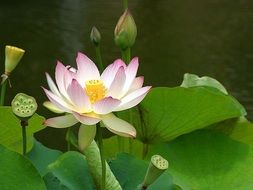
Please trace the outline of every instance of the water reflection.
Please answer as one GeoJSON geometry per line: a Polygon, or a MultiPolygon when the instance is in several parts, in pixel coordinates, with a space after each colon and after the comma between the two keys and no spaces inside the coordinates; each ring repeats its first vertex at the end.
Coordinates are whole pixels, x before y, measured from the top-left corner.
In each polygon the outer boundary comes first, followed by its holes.
{"type": "MultiPolygon", "coordinates": [[[[232,1],[226,0],[192,0],[188,1],[178,0],[138,0],[130,1],[130,6],[138,27],[138,36],[136,45],[133,50],[133,55],[139,55],[141,63],[140,74],[145,75],[146,82],[155,86],[175,86],[181,83],[182,77],[185,72],[195,73],[199,75],[208,75],[216,78],[223,83],[234,96],[239,99],[241,103],[245,105],[250,116],[253,120],[253,52],[253,16],[252,12],[253,2],[249,0],[232,1]]],[[[14,88],[9,91],[8,102],[19,91],[25,92],[34,96],[38,99],[40,105],[46,99],[40,87],[46,85],[44,73],[48,72],[53,75],[57,58],[66,64],[74,65],[77,50],[85,52],[90,56],[94,58],[94,52],[89,41],[90,28],[95,25],[99,28],[102,34],[104,61],[108,64],[120,55],[113,42],[113,31],[118,18],[122,11],[121,1],[111,0],[104,1],[100,0],[53,0],[21,1],[13,0],[11,1],[1,1],[0,6],[0,47],[1,53],[0,60],[3,64],[4,44],[11,44],[26,49],[26,54],[22,62],[17,68],[12,78],[14,88]]],[[[40,137],[44,142],[56,147],[61,147],[60,142],[48,142],[48,138],[53,140],[60,130],[49,129],[49,133],[41,133],[40,137]]],[[[52,116],[41,106],[40,113],[52,116]]],[[[2,63],[0,69],[4,68],[2,63]]]]}

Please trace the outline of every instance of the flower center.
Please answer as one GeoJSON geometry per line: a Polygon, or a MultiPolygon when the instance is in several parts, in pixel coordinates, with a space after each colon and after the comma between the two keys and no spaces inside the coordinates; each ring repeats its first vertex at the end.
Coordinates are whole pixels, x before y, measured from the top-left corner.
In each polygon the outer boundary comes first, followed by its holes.
{"type": "Polygon", "coordinates": [[[87,95],[88,95],[91,102],[92,103],[93,103],[100,100],[105,97],[106,89],[101,80],[90,80],[85,82],[86,90],[87,95]]]}

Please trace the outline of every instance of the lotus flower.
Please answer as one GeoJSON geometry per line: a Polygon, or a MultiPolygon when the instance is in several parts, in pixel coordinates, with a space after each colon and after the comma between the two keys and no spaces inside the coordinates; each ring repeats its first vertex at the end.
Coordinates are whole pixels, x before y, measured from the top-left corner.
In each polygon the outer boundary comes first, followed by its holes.
{"type": "Polygon", "coordinates": [[[62,111],[67,113],[66,115],[52,118],[45,121],[45,125],[50,127],[61,128],[69,127],[79,122],[86,125],[93,125],[101,121],[107,129],[116,134],[127,137],[136,137],[136,131],[134,127],[125,121],[115,116],[112,112],[125,110],[133,107],[142,101],[150,89],[150,86],[143,87],[144,76],[136,77],[139,64],[138,62],[138,58],[133,58],[128,66],[120,59],[115,61],[106,68],[100,76],[100,74],[95,64],[85,55],[79,52],[76,59],[77,65],[77,69],[72,68],[69,66],[65,66],[60,62],[57,63],[55,75],[56,85],[50,76],[46,73],[47,80],[50,90],[43,88],[51,103],[50,103],[54,110],[62,111]]]}

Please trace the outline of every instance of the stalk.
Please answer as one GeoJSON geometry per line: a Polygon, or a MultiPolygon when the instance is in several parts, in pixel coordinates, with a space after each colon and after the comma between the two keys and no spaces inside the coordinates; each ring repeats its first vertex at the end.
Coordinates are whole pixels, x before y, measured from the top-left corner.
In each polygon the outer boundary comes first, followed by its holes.
{"type": "Polygon", "coordinates": [[[103,66],[101,54],[100,46],[99,43],[96,47],[95,45],[96,57],[97,62],[100,72],[102,72],[104,68],[103,66]]]}
{"type": "Polygon", "coordinates": [[[102,173],[101,186],[101,190],[105,190],[105,184],[106,168],[106,163],[104,155],[103,143],[102,130],[100,126],[100,123],[98,123],[96,124],[97,130],[97,135],[98,145],[100,152],[101,163],[102,169],[102,173]]]}
{"type": "Polygon", "coordinates": [[[123,2],[124,10],[128,9],[128,0],[123,0],[123,2]]]}
{"type": "MultiPolygon", "coordinates": [[[[96,186],[98,190],[101,190],[101,169],[102,165],[100,155],[100,151],[98,147],[96,142],[93,140],[91,144],[84,150],[84,154],[85,154],[88,166],[91,174],[95,182],[96,186]]],[[[106,166],[106,173],[105,190],[122,190],[122,189],[119,183],[112,172],[107,162],[105,162],[106,166]]]]}
{"type": "Polygon", "coordinates": [[[1,86],[1,91],[0,102],[0,106],[4,106],[4,103],[6,91],[7,82],[9,81],[7,81],[8,79],[4,81],[1,86]]]}
{"type": "Polygon", "coordinates": [[[28,122],[24,120],[20,120],[22,121],[20,123],[22,128],[22,132],[23,146],[23,156],[25,156],[26,155],[27,145],[26,128],[27,125],[28,127],[28,122]]]}

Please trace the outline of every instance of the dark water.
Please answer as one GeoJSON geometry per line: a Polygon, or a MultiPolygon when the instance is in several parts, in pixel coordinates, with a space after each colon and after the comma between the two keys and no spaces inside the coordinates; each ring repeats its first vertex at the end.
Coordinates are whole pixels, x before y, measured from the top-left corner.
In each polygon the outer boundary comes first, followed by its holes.
{"type": "MultiPolygon", "coordinates": [[[[130,0],[129,5],[138,26],[138,37],[132,54],[139,56],[141,63],[139,73],[145,76],[146,83],[155,86],[175,86],[181,83],[183,74],[187,72],[214,77],[224,84],[229,91],[245,106],[248,112],[249,118],[253,118],[253,0],[204,0],[130,0]]],[[[39,86],[47,86],[44,73],[48,72],[53,75],[57,58],[66,64],[75,65],[75,58],[77,51],[82,51],[94,59],[94,50],[89,40],[90,29],[93,25],[97,26],[102,34],[103,40],[102,49],[104,62],[108,64],[121,55],[119,51],[113,44],[113,33],[115,25],[122,12],[122,2],[118,0],[42,0],[33,1],[2,0],[0,4],[0,63],[0,70],[3,70],[4,56],[4,46],[8,44],[15,45],[26,50],[26,54],[12,76],[13,89],[9,90],[7,101],[9,102],[17,92],[25,92],[36,97],[40,105],[47,99],[39,86]]],[[[44,144],[57,148],[62,147],[62,138],[59,134],[59,130],[50,129],[43,131],[38,136],[44,144]]],[[[53,115],[41,106],[38,112],[49,117],[53,115]]]]}

